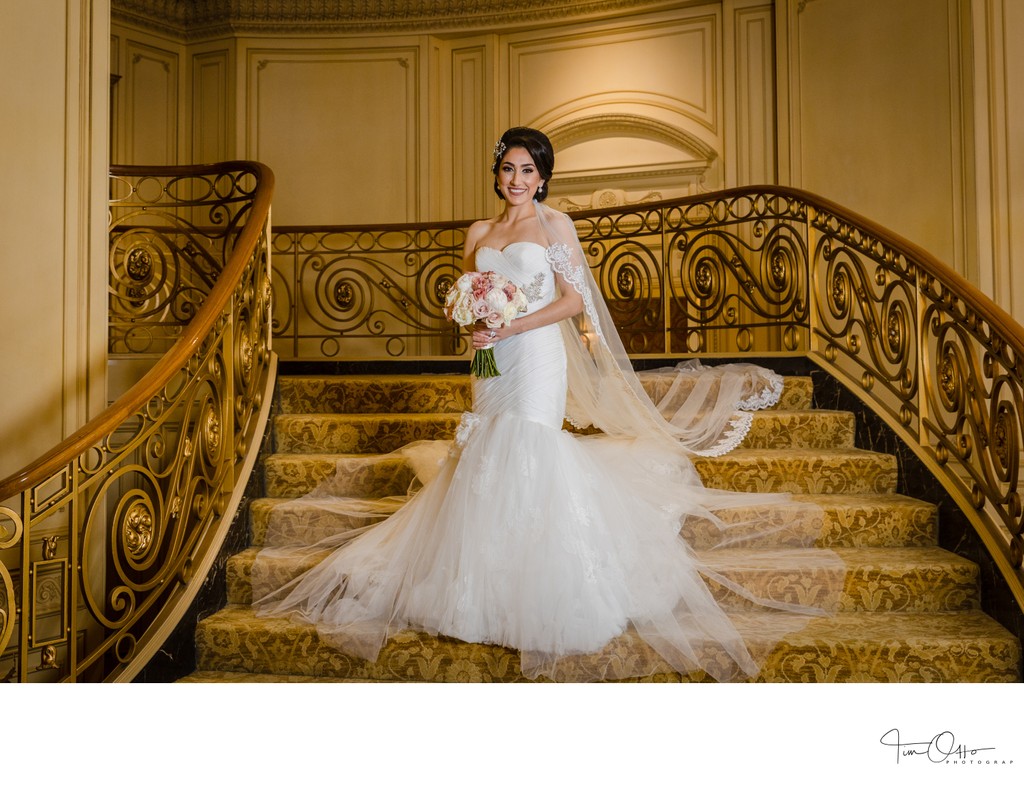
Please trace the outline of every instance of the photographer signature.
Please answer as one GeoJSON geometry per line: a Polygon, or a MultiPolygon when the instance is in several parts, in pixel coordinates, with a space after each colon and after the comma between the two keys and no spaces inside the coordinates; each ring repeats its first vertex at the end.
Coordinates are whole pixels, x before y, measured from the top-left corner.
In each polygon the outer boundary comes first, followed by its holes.
{"type": "Polygon", "coordinates": [[[898,763],[901,758],[912,756],[925,756],[932,763],[942,763],[951,760],[962,761],[972,759],[982,753],[993,751],[995,747],[975,747],[957,743],[952,731],[943,731],[927,741],[917,742],[902,742],[898,728],[884,733],[880,739],[881,744],[895,749],[898,763]]]}

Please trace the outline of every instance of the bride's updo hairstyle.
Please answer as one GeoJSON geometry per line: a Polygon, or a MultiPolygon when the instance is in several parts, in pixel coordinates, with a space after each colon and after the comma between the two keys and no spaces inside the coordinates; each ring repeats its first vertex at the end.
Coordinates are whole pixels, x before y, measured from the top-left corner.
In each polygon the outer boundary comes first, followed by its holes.
{"type": "Polygon", "coordinates": [[[495,176],[494,189],[498,197],[504,199],[499,189],[497,175],[504,155],[510,148],[521,147],[528,151],[544,182],[533,198],[540,203],[548,196],[549,182],[553,174],[554,158],[553,146],[547,136],[538,130],[524,127],[513,127],[505,132],[495,145],[492,172],[495,176]]]}

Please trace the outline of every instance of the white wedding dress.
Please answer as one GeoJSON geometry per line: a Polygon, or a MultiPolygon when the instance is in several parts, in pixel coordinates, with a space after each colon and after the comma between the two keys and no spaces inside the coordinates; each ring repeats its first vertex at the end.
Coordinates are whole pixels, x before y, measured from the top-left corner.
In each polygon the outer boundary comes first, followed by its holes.
{"type": "MultiPolygon", "coordinates": [[[[416,467],[423,487],[407,498],[386,501],[381,512],[365,501],[335,495],[332,490],[347,470],[306,498],[312,506],[373,519],[393,511],[384,521],[343,531],[316,544],[317,552],[332,549],[315,567],[283,587],[269,575],[263,586],[254,583],[261,614],[285,615],[314,624],[323,640],[347,652],[374,659],[389,636],[404,628],[520,650],[523,674],[554,679],[593,680],[614,676],[600,650],[624,632],[634,631],[657,652],[657,664],[685,672],[702,669],[721,680],[753,677],[773,640],[835,603],[836,560],[803,548],[821,524],[813,507],[773,495],[757,496],[705,489],[686,453],[672,441],[564,432],[567,389],[566,349],[559,323],[499,341],[493,349],[500,376],[473,381],[473,411],[464,415],[454,442],[428,442],[398,453],[416,467]],[[737,561],[756,567],[761,547],[776,540],[789,546],[796,564],[828,571],[815,604],[783,604],[731,581],[700,557],[713,548],[731,547],[731,572],[737,561]],[[717,598],[744,609],[742,627],[758,626],[757,643],[752,643],[717,598]],[[736,554],[738,543],[751,543],[750,554],[736,554]]],[[[530,312],[546,305],[557,295],[555,249],[521,241],[501,250],[479,248],[476,269],[497,271],[528,292],[530,312]]],[[[763,404],[777,398],[782,379],[766,373],[769,389],[755,391],[752,398],[763,404]]],[[[260,554],[264,562],[274,559],[272,548],[260,554]]],[[[295,554],[294,546],[275,553],[295,554]]]]}

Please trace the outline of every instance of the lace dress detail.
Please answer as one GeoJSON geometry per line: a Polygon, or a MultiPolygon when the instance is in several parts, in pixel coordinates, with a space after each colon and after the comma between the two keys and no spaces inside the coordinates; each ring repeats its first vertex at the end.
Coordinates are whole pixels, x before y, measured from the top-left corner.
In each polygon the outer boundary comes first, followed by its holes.
{"type": "Polygon", "coordinates": [[[563,243],[551,244],[546,251],[547,258],[553,270],[566,280],[583,299],[585,313],[590,320],[597,336],[603,340],[603,335],[589,286],[585,281],[584,273],[590,273],[589,269],[573,263],[572,258],[573,252],[569,246],[563,243]]]}

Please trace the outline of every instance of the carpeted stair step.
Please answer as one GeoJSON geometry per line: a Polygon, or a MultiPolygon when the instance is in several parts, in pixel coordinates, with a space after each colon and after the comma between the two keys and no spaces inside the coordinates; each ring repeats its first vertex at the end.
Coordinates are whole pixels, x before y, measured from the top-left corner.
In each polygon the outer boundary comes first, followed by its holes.
{"type": "Polygon", "coordinates": [[[285,498],[260,498],[251,502],[249,514],[252,547],[262,547],[265,542],[272,511],[276,509],[275,519],[280,529],[277,544],[309,545],[320,539],[368,524],[374,520],[346,514],[338,514],[326,509],[320,509],[308,501],[285,498]]]}
{"type": "MultiPolygon", "coordinates": [[[[472,394],[470,377],[466,374],[435,375],[403,375],[283,376],[279,378],[278,389],[280,412],[288,414],[311,413],[460,413],[471,409],[472,394]]],[[[782,394],[776,408],[784,410],[800,410],[812,407],[813,387],[810,377],[786,376],[782,394]]],[[[650,371],[642,371],[638,375],[644,387],[656,402],[669,388],[672,379],[650,371]]]]}
{"type": "MultiPolygon", "coordinates": [[[[275,417],[274,428],[277,452],[285,453],[388,453],[417,440],[450,440],[454,436],[461,414],[425,413],[397,414],[308,414],[288,414],[275,417]]],[[[770,410],[752,413],[751,427],[741,446],[751,448],[835,448],[852,447],[854,442],[854,420],[852,412],[813,410],[792,411],[770,410]]]]}
{"type": "MultiPolygon", "coordinates": [[[[1017,638],[980,610],[943,613],[841,613],[833,617],[812,619],[805,627],[789,635],[769,653],[757,680],[765,682],[1016,682],[1021,678],[1021,651],[1017,638]]],[[[517,652],[504,648],[403,631],[391,638],[374,663],[346,655],[322,643],[313,628],[282,619],[262,619],[245,606],[231,606],[201,621],[197,629],[197,671],[230,671],[268,675],[270,680],[299,676],[362,681],[513,682],[522,680],[517,652]]],[[[628,632],[582,664],[595,660],[613,673],[608,679],[668,681],[708,679],[701,673],[683,678],[668,669],[643,642],[628,632]]],[[[756,649],[757,625],[763,616],[757,613],[738,613],[733,618],[756,649]]]]}
{"type": "MultiPolygon", "coordinates": [[[[981,608],[976,565],[960,556],[937,547],[924,548],[872,549],[839,548],[835,551],[846,567],[839,610],[890,611],[949,611],[981,608]]],[[[704,552],[701,558],[715,565],[728,578],[760,596],[791,604],[806,604],[815,597],[816,587],[828,573],[807,569],[784,552],[737,550],[704,552]],[[753,558],[756,562],[756,571],[748,568],[753,558]]],[[[232,604],[248,604],[252,598],[251,571],[258,549],[250,548],[232,557],[227,564],[228,601],[232,604]]],[[[275,558],[267,573],[282,586],[329,554],[325,551],[308,556],[275,558]]],[[[710,584],[727,605],[745,606],[749,603],[728,592],[720,585],[710,584]]]]}
{"type": "MultiPolygon", "coordinates": [[[[899,495],[883,494],[879,495],[838,495],[820,496],[798,495],[794,499],[798,501],[812,500],[822,507],[824,524],[819,545],[823,547],[847,546],[852,547],[918,547],[934,545],[936,541],[937,509],[933,504],[899,495]]],[[[278,524],[291,539],[291,544],[311,544],[318,539],[329,536],[366,524],[365,520],[318,509],[303,500],[283,498],[261,498],[253,501],[249,512],[252,546],[263,546],[271,511],[276,508],[278,524]]],[[[742,509],[735,509],[734,519],[743,520],[746,516],[742,509]]],[[[694,541],[695,548],[706,547],[698,541],[694,541]]],[[[770,546],[773,540],[769,538],[764,541],[770,546]]]]}
{"type": "Polygon", "coordinates": [[[851,412],[823,410],[786,410],[774,409],[752,413],[751,427],[740,446],[748,449],[825,448],[853,448],[855,436],[855,418],[851,412]]]}
{"type": "Polygon", "coordinates": [[[827,450],[797,448],[784,450],[741,449],[716,458],[694,457],[694,464],[701,479],[708,488],[747,492],[784,492],[794,494],[888,494],[895,492],[898,479],[897,461],[894,456],[855,448],[827,450]]]}
{"type": "Polygon", "coordinates": [[[471,408],[471,381],[468,375],[395,374],[397,375],[283,376],[278,379],[279,404],[281,413],[448,413],[459,414],[471,408]]]}
{"type": "MultiPolygon", "coordinates": [[[[265,483],[267,497],[299,497],[309,492],[325,480],[334,477],[339,456],[323,454],[277,454],[267,457],[265,464],[265,483]]],[[[368,463],[359,474],[350,475],[343,485],[339,482],[335,494],[363,497],[381,497],[406,493],[413,480],[413,470],[402,458],[378,458],[374,456],[367,456],[368,463]]]]}
{"type": "Polygon", "coordinates": [[[208,671],[197,671],[174,682],[179,683],[204,684],[254,684],[287,683],[309,684],[320,683],[349,683],[360,682],[369,683],[375,681],[333,677],[323,677],[296,675],[280,675],[261,673],[210,670],[208,671]]]}
{"type": "MultiPolygon", "coordinates": [[[[958,555],[937,547],[884,549],[836,548],[835,552],[845,565],[845,576],[838,611],[867,611],[930,612],[981,609],[977,565],[958,555]]],[[[701,558],[713,564],[733,581],[759,596],[790,604],[808,604],[808,598],[813,599],[817,584],[829,579],[829,571],[808,570],[797,562],[790,561],[785,554],[735,550],[705,552],[701,558]],[[751,571],[748,567],[753,559],[758,569],[751,571]]],[[[721,585],[711,583],[711,588],[726,605],[744,608],[750,603],[735,594],[726,592],[721,585]]]]}
{"type": "Polygon", "coordinates": [[[331,453],[390,453],[413,441],[426,440],[449,440],[454,436],[461,414],[297,414],[277,416],[274,420],[276,450],[282,453],[316,454],[331,453]]]}
{"type": "MultiPolygon", "coordinates": [[[[825,494],[887,494],[895,491],[897,480],[897,464],[894,456],[854,448],[838,449],[737,450],[716,458],[695,458],[694,463],[706,487],[735,491],[774,492],[825,494]]],[[[338,456],[329,454],[276,454],[268,457],[265,466],[266,495],[270,497],[297,497],[307,493],[324,480],[334,476],[338,456]]],[[[362,497],[382,497],[406,493],[412,480],[412,469],[400,458],[366,456],[367,464],[359,473],[347,476],[334,493],[362,497]]]]}

